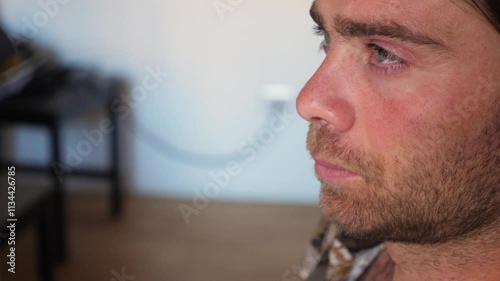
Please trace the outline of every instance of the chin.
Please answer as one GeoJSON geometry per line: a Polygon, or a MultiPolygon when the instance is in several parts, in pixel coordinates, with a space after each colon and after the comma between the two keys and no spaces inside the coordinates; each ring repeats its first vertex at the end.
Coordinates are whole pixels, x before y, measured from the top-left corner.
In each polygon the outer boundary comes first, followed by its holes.
{"type": "Polygon", "coordinates": [[[367,209],[365,202],[359,202],[357,203],[349,199],[349,197],[331,190],[323,188],[320,197],[320,208],[324,216],[334,223],[338,230],[355,239],[370,240],[383,240],[388,237],[380,237],[381,232],[377,230],[377,221],[375,213],[367,209]]]}

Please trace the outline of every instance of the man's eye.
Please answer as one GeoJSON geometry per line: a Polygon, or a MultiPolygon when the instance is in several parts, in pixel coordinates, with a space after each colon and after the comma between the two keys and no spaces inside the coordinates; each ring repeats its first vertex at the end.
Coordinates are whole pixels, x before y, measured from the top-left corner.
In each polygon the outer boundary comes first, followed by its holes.
{"type": "Polygon", "coordinates": [[[374,44],[370,44],[367,46],[374,50],[374,57],[377,62],[381,64],[395,64],[403,62],[403,59],[400,58],[396,55],[389,51],[388,51],[381,47],[374,44]]]}
{"type": "Polygon", "coordinates": [[[367,47],[373,52],[370,58],[369,65],[375,70],[383,74],[394,74],[400,72],[409,66],[408,62],[391,52],[375,44],[368,44],[367,47]]]}

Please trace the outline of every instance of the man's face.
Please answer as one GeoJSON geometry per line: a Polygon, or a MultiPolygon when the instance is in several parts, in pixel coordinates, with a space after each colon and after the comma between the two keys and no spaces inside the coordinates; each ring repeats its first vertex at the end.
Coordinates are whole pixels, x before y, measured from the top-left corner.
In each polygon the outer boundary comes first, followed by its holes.
{"type": "Polygon", "coordinates": [[[322,184],[321,209],[346,233],[359,238],[417,243],[437,243],[475,234],[500,224],[500,36],[481,15],[463,0],[317,0],[312,9],[313,17],[321,27],[319,33],[325,33],[325,60],[303,89],[297,100],[298,113],[311,123],[307,142],[308,148],[316,162],[316,173],[322,184]]]}

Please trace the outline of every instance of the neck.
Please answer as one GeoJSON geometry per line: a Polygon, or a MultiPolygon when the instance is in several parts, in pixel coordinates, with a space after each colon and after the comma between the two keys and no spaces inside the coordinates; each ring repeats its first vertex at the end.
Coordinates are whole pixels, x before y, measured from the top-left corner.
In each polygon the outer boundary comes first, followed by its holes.
{"type": "Polygon", "coordinates": [[[445,243],[430,245],[409,244],[390,242],[385,243],[388,252],[394,264],[394,276],[393,281],[414,281],[429,280],[442,281],[447,280],[466,281],[496,281],[500,280],[500,227],[479,236],[471,236],[470,238],[450,241],[445,243]]]}

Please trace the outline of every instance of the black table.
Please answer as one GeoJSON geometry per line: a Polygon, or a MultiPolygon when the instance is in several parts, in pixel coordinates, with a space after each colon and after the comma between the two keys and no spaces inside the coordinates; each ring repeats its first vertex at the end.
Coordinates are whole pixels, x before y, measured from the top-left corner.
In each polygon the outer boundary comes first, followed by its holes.
{"type": "Polygon", "coordinates": [[[119,172],[119,161],[118,114],[112,108],[112,103],[118,99],[125,86],[124,82],[118,79],[109,79],[104,82],[95,83],[81,79],[80,83],[71,83],[59,85],[48,92],[33,93],[16,95],[0,101],[0,124],[31,124],[42,126],[48,129],[51,137],[51,157],[50,165],[40,166],[6,162],[3,160],[4,164],[16,166],[16,169],[27,171],[48,173],[52,175],[55,188],[55,195],[57,235],[56,258],[61,262],[67,255],[65,232],[64,193],[63,185],[65,177],[74,176],[96,177],[109,179],[111,184],[111,213],[114,218],[118,218],[122,212],[122,185],[119,172]],[[76,168],[62,177],[54,168],[64,162],[61,153],[62,147],[61,143],[62,127],[63,123],[78,117],[100,106],[106,106],[110,122],[114,129],[109,132],[109,138],[111,142],[111,149],[110,153],[111,163],[110,169],[106,171],[76,168]]]}

